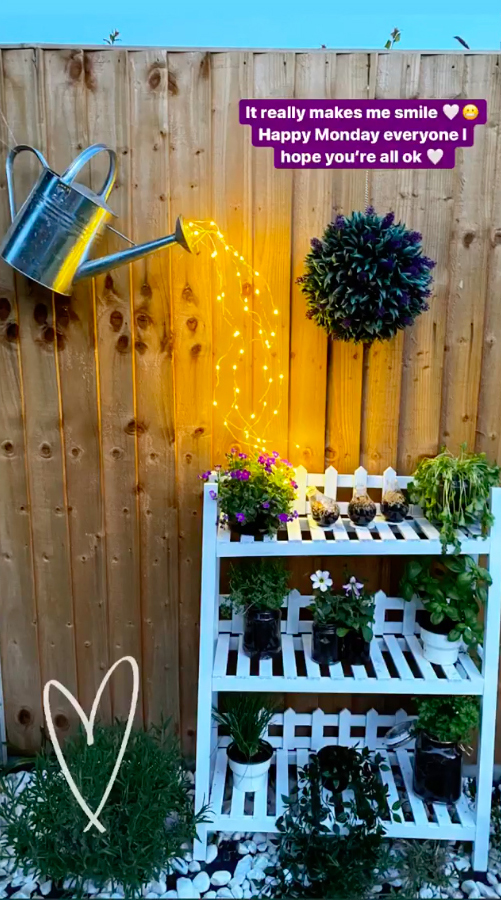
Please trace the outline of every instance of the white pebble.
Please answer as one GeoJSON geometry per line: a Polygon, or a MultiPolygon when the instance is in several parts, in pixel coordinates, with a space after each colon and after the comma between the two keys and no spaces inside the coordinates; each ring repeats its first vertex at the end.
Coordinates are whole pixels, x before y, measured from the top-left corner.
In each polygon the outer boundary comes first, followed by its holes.
{"type": "Polygon", "coordinates": [[[204,894],[204,900],[214,900],[217,896],[216,892],[212,890],[204,894]]]}
{"type": "Polygon", "coordinates": [[[242,883],[250,871],[252,867],[253,863],[253,859],[250,855],[246,855],[239,859],[235,868],[233,879],[236,883],[242,883]]]}
{"type": "Polygon", "coordinates": [[[220,888],[217,892],[216,897],[219,898],[228,898],[228,900],[232,900],[233,896],[233,895],[230,889],[224,886],[220,888]]]}
{"type": "Polygon", "coordinates": [[[486,875],[489,884],[495,887],[498,883],[498,880],[492,871],[488,871],[486,875]]]}
{"type": "Polygon", "coordinates": [[[243,896],[243,891],[242,887],[238,885],[234,885],[231,889],[232,896],[238,900],[242,900],[243,896]]]}
{"type": "Polygon", "coordinates": [[[39,889],[40,891],[44,896],[50,892],[52,886],[52,882],[48,879],[47,881],[39,883],[39,889]]]}
{"type": "Polygon", "coordinates": [[[249,877],[251,881],[255,881],[260,882],[265,880],[265,872],[260,868],[254,868],[251,872],[249,877]]]}
{"type": "Polygon", "coordinates": [[[185,859],[179,858],[174,858],[171,863],[172,868],[177,872],[182,875],[187,875],[188,871],[188,864],[185,859]]]}
{"type": "Polygon", "coordinates": [[[158,880],[154,880],[147,886],[150,890],[157,894],[164,894],[167,889],[166,880],[162,878],[158,880]]]}
{"type": "Polygon", "coordinates": [[[249,889],[244,889],[243,894],[243,896],[244,900],[251,900],[251,899],[253,895],[251,890],[249,889]]]}
{"type": "Polygon", "coordinates": [[[200,894],[198,890],[193,886],[193,884],[189,878],[181,877],[176,881],[177,894],[179,898],[186,898],[186,900],[191,900],[195,899],[200,898],[200,894]]]}
{"type": "Polygon", "coordinates": [[[232,834],[231,839],[237,842],[241,841],[242,839],[242,833],[238,832],[236,832],[232,834]]]}
{"type": "Polygon", "coordinates": [[[419,893],[419,897],[422,898],[426,898],[426,900],[429,900],[434,897],[434,892],[432,888],[428,885],[424,885],[420,890],[419,893]]]}
{"type": "Polygon", "coordinates": [[[202,894],[209,890],[210,886],[210,878],[208,872],[202,871],[197,874],[193,880],[193,884],[196,889],[202,894]]]}
{"type": "Polygon", "coordinates": [[[175,890],[170,890],[166,892],[164,896],[165,898],[169,898],[169,900],[173,900],[178,897],[177,891],[175,890]]]}
{"type": "Polygon", "coordinates": [[[218,854],[218,847],[214,844],[209,844],[207,848],[206,859],[206,863],[209,864],[213,862],[216,858],[218,854]]]}
{"type": "Polygon", "coordinates": [[[246,840],[239,843],[237,847],[237,851],[240,855],[244,855],[250,853],[255,854],[257,850],[257,846],[253,840],[246,840]]]}
{"type": "Polygon", "coordinates": [[[211,884],[218,888],[226,886],[229,882],[231,880],[232,876],[230,872],[226,870],[217,870],[212,874],[211,879],[211,884]]]}
{"type": "Polygon", "coordinates": [[[501,897],[501,884],[498,884],[495,888],[496,892],[499,897],[501,897]]]}
{"type": "Polygon", "coordinates": [[[477,889],[479,890],[481,896],[485,898],[497,898],[497,894],[493,887],[489,885],[485,885],[484,883],[480,882],[476,882],[477,889]]]}
{"type": "Polygon", "coordinates": [[[470,869],[471,864],[469,859],[465,857],[455,857],[454,862],[455,866],[458,871],[466,871],[470,869]]]}
{"type": "Polygon", "coordinates": [[[475,881],[471,880],[465,880],[462,884],[461,886],[463,891],[464,892],[469,895],[471,891],[476,890],[476,885],[475,881]]]}
{"type": "Polygon", "coordinates": [[[189,872],[195,874],[201,871],[201,867],[200,863],[196,860],[193,860],[189,863],[188,868],[189,872]]]}
{"type": "Polygon", "coordinates": [[[263,833],[254,833],[252,837],[253,841],[257,844],[267,841],[267,835],[263,833]]]}
{"type": "Polygon", "coordinates": [[[256,844],[258,853],[259,852],[265,852],[268,847],[268,843],[267,841],[263,841],[256,844]]]}

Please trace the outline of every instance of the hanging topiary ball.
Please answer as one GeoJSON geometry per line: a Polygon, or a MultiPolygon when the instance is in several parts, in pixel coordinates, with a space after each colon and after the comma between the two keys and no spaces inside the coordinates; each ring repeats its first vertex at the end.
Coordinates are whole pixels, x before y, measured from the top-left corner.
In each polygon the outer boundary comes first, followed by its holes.
{"type": "Polygon", "coordinates": [[[312,319],[333,337],[341,340],[368,343],[392,338],[398,330],[412,324],[419,314],[429,309],[428,299],[431,293],[431,270],[436,263],[422,254],[421,234],[407,229],[403,223],[396,223],[392,211],[383,217],[376,214],[371,206],[364,212],[353,212],[351,216],[338,216],[335,221],[327,225],[322,240],[313,237],[310,250],[305,259],[306,273],[297,280],[307,298],[307,316],[312,319]]]}

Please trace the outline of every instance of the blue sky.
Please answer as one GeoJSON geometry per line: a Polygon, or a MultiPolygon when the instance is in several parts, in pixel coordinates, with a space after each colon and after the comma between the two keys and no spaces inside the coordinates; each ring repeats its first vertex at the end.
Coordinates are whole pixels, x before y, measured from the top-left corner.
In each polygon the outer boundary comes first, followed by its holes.
{"type": "Polygon", "coordinates": [[[339,11],[339,0],[316,3],[287,0],[190,0],[150,0],[147,4],[134,0],[85,0],[70,7],[68,0],[25,0],[21,3],[4,0],[0,24],[0,44],[10,43],[99,44],[113,28],[118,28],[124,45],[307,48],[325,44],[329,47],[381,48],[395,25],[402,31],[400,49],[459,49],[452,35],[460,34],[474,50],[499,50],[501,45],[501,8],[499,0],[483,0],[473,3],[462,0],[423,0],[414,4],[368,0],[345,3],[353,12],[339,11]]]}

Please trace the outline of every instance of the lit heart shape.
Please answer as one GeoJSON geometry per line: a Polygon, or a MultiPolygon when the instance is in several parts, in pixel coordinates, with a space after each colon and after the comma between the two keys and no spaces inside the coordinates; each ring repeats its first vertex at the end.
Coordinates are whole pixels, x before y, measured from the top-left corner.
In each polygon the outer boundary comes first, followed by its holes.
{"type": "Polygon", "coordinates": [[[442,159],[444,151],[441,149],[428,149],[427,155],[431,162],[435,165],[442,159]]]}
{"type": "Polygon", "coordinates": [[[444,114],[451,120],[458,114],[459,108],[458,104],[444,104],[443,109],[444,114]]]}
{"type": "Polygon", "coordinates": [[[50,680],[44,685],[43,698],[44,710],[49,732],[54,749],[62,771],[75,798],[90,820],[83,832],[86,832],[93,825],[103,834],[106,830],[98,818],[108,798],[118,773],[127,745],[131,731],[139,694],[139,669],[136,661],[133,657],[125,656],[116,662],[105,675],[99,687],[91,709],[90,717],[88,718],[78,702],[69,690],[57,680],[50,680]],[[88,806],[75,783],[64,758],[54,726],[49,701],[49,695],[51,686],[57,687],[69,701],[77,713],[84,727],[89,747],[94,743],[94,729],[95,719],[99,703],[104,690],[113,672],[123,662],[130,663],[133,675],[133,687],[130,707],[125,732],[115,764],[107,786],[97,810],[93,812],[88,806]]]}

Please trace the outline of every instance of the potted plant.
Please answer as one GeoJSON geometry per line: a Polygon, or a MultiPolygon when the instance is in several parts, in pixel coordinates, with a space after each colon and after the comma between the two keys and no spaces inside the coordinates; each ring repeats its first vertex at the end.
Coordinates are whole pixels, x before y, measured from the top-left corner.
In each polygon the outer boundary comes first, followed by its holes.
{"type": "Polygon", "coordinates": [[[333,583],[328,571],[317,571],[311,576],[314,592],[314,600],[309,608],[313,615],[312,658],[316,663],[328,665],[338,661],[345,661],[351,664],[359,665],[368,662],[370,657],[370,642],[373,636],[372,627],[374,616],[374,596],[364,593],[364,586],[353,577],[343,586],[343,593],[334,593],[331,589],[333,583]]]}
{"type": "Polygon", "coordinates": [[[416,736],[414,759],[413,789],[418,796],[429,801],[452,803],[458,801],[462,788],[462,753],[463,745],[469,742],[472,732],[478,727],[479,715],[478,697],[462,696],[455,697],[423,697],[416,700],[418,716],[413,726],[413,732],[416,736]]]}
{"type": "Polygon", "coordinates": [[[416,595],[422,602],[424,610],[420,615],[421,633],[423,644],[423,654],[430,662],[442,665],[453,665],[457,660],[462,641],[470,647],[482,642],[483,633],[482,626],[478,619],[479,610],[487,598],[487,588],[492,582],[489,572],[476,564],[475,560],[468,556],[453,556],[436,559],[427,558],[412,560],[407,564],[401,584],[402,597],[409,602],[416,595]]]}
{"type": "MultiPolygon", "coordinates": [[[[241,534],[262,535],[275,533],[279,527],[297,516],[297,512],[291,511],[297,487],[291,465],[287,460],[281,458],[279,452],[246,454],[238,452],[234,447],[226,457],[226,468],[216,467],[216,479],[219,484],[219,510],[223,521],[227,521],[231,529],[241,534]]],[[[206,482],[212,474],[209,470],[200,476],[206,482]]]]}
{"type": "Polygon", "coordinates": [[[460,545],[456,532],[457,527],[480,524],[483,534],[494,521],[489,508],[490,489],[499,484],[500,469],[498,465],[489,463],[484,453],[478,454],[467,452],[466,445],[462,445],[459,456],[455,457],[451,452],[444,448],[437,457],[423,459],[418,465],[409,488],[411,500],[419,505],[428,519],[440,525],[440,538],[444,554],[449,544],[453,545],[455,552],[459,552],[460,545]]]}
{"type": "Polygon", "coordinates": [[[354,488],[353,496],[348,505],[348,514],[352,522],[357,526],[365,526],[369,525],[376,515],[377,509],[376,504],[368,494],[365,488],[354,488]]]}
{"type": "Polygon", "coordinates": [[[272,657],[279,653],[281,648],[281,607],[288,590],[289,575],[281,560],[260,558],[255,560],[245,561],[230,569],[230,600],[233,607],[244,614],[244,630],[243,645],[244,651],[248,656],[265,659],[272,657]]]}
{"type": "Polygon", "coordinates": [[[399,490],[387,490],[383,496],[381,502],[381,511],[386,521],[393,523],[398,523],[403,521],[407,516],[409,509],[409,505],[403,493],[399,490]]]}
{"type": "Polygon", "coordinates": [[[276,710],[270,700],[254,693],[248,694],[229,694],[226,704],[226,711],[220,712],[213,708],[213,716],[217,723],[224,726],[228,730],[231,740],[227,750],[228,762],[233,775],[233,785],[238,791],[251,792],[262,790],[266,787],[266,776],[270,766],[273,753],[273,749],[268,741],[262,739],[276,710]]]}

